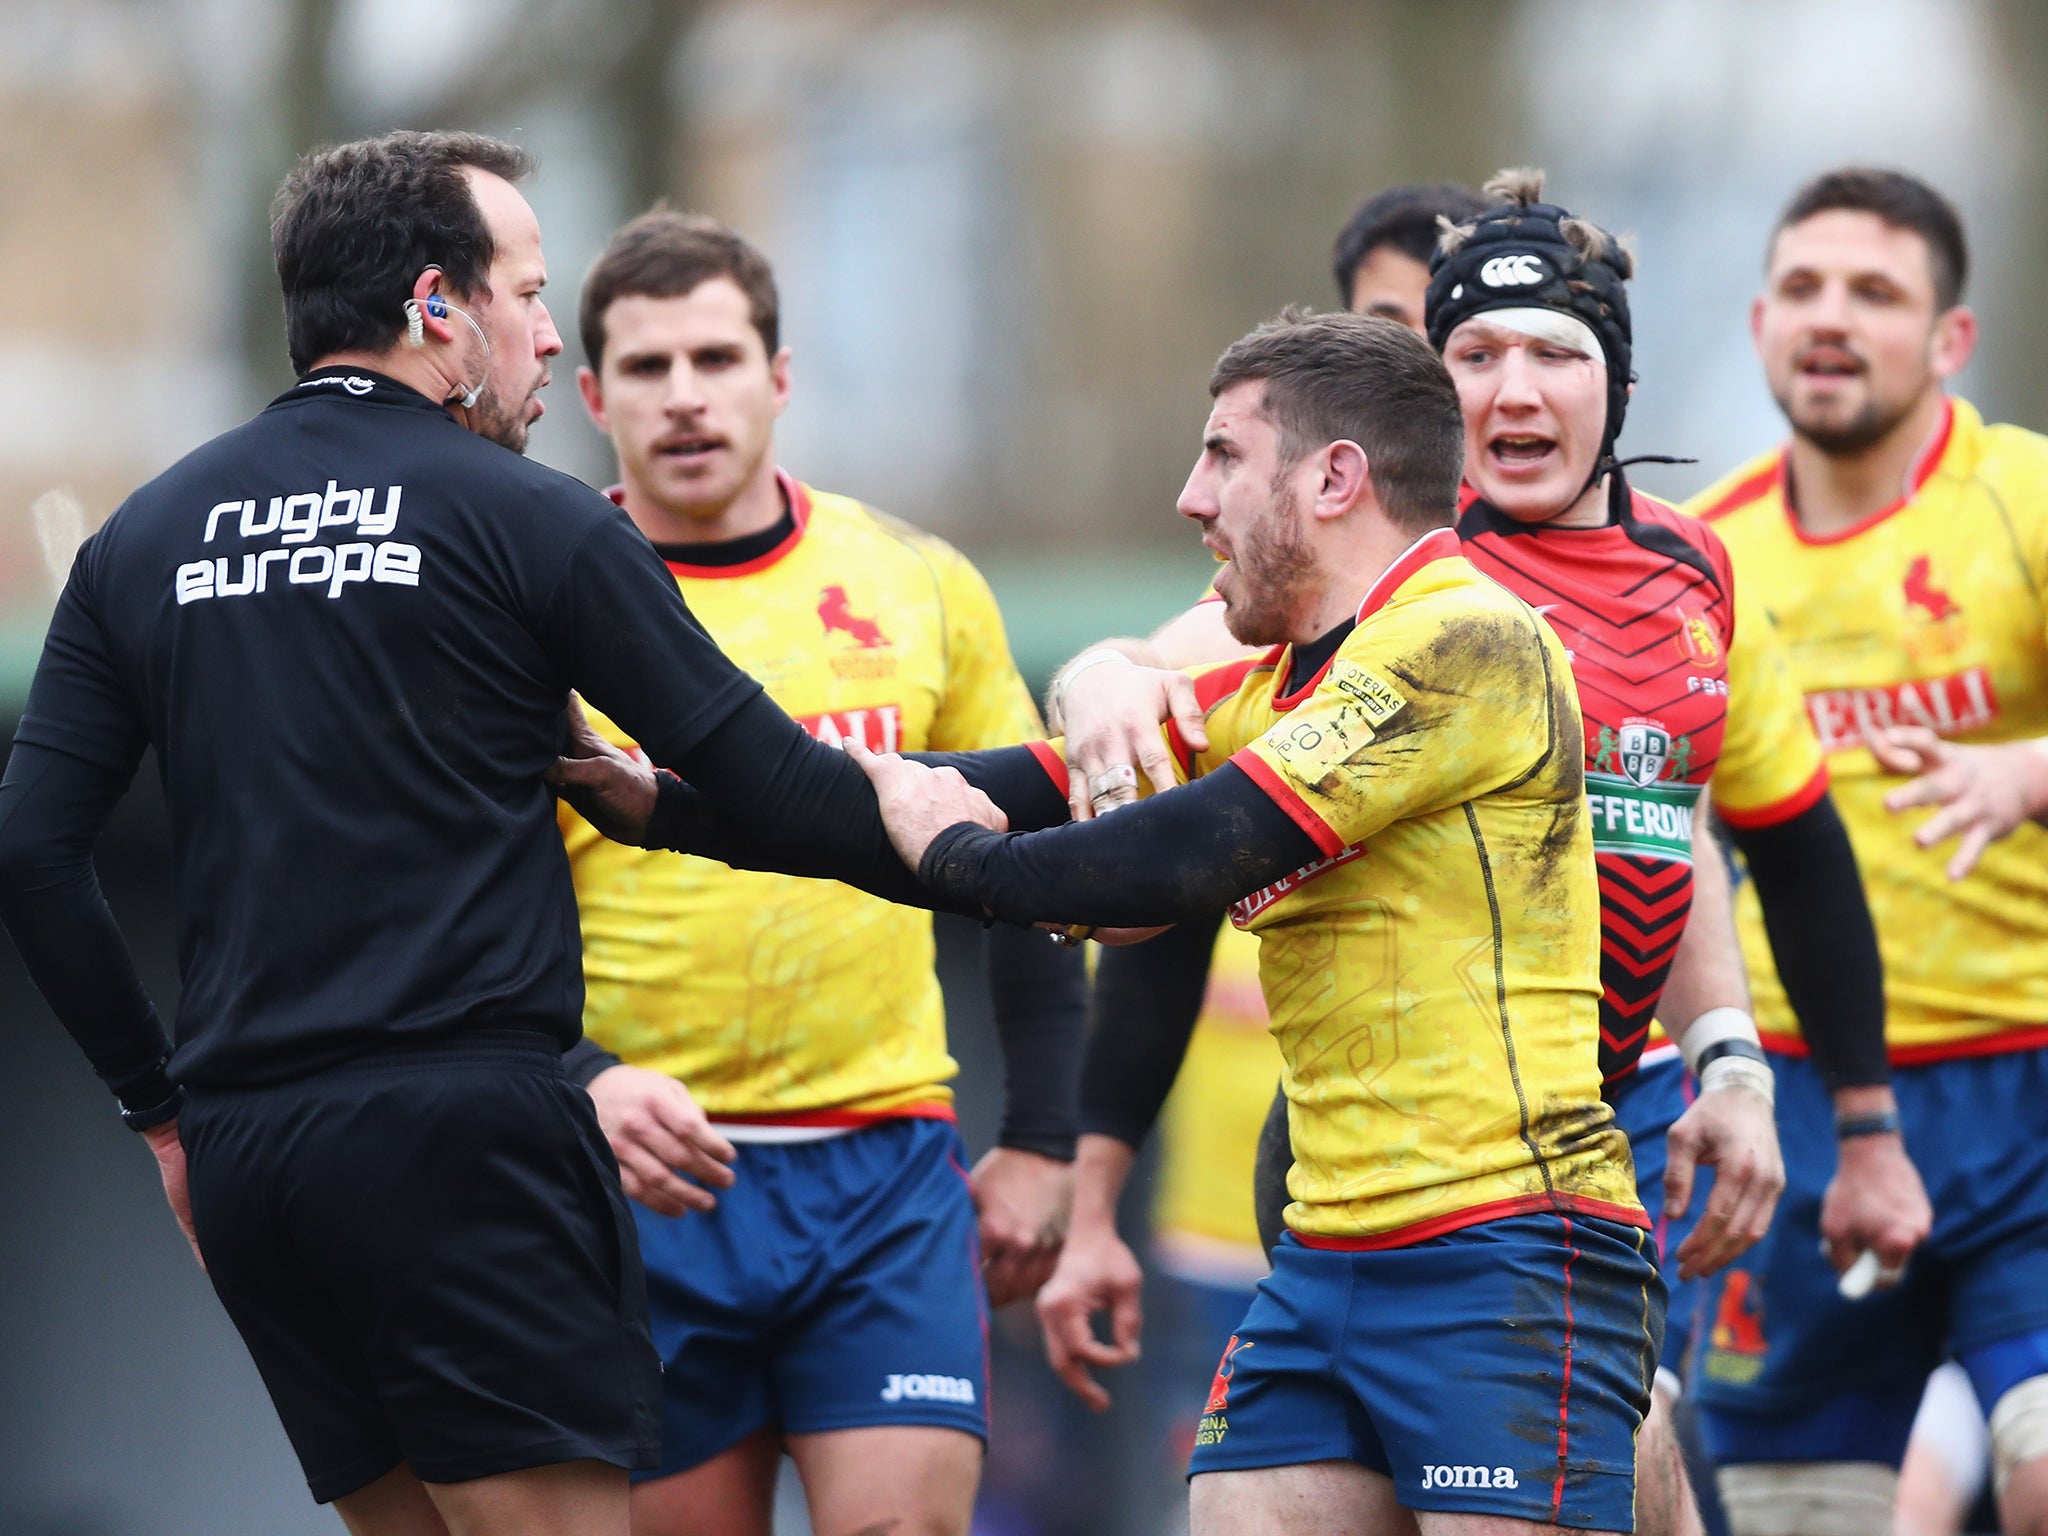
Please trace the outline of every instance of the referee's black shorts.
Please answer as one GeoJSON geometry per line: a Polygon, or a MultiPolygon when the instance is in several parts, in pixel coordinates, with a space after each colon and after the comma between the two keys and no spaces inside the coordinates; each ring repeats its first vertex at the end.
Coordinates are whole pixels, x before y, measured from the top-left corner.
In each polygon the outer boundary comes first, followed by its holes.
{"type": "Polygon", "coordinates": [[[213,1285],[254,1358],[317,1500],[326,1502],[362,1487],[404,1462],[425,1482],[453,1482],[581,1458],[651,1468],[660,1453],[660,1365],[651,1344],[635,1226],[588,1096],[562,1076],[557,1043],[541,1033],[508,1030],[466,1035],[460,1041],[398,1048],[304,1079],[257,1089],[191,1092],[180,1118],[197,1236],[213,1285]]]}

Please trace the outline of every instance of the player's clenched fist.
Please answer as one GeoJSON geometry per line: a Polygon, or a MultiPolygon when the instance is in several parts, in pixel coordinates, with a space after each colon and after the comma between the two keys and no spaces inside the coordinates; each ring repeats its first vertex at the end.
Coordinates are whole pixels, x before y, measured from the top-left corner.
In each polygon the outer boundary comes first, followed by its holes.
{"type": "Polygon", "coordinates": [[[844,746],[874,784],[880,812],[894,847],[910,868],[916,871],[928,846],[942,830],[961,822],[972,822],[999,832],[1008,830],[1007,819],[989,797],[950,767],[936,769],[893,754],[875,754],[851,739],[844,746]]]}
{"type": "Polygon", "coordinates": [[[713,1209],[718,1202],[711,1190],[729,1188],[734,1182],[735,1148],[716,1129],[682,1083],[666,1074],[619,1064],[597,1074],[588,1087],[601,1125],[620,1167],[622,1183],[628,1196],[658,1213],[671,1216],[713,1209]]]}

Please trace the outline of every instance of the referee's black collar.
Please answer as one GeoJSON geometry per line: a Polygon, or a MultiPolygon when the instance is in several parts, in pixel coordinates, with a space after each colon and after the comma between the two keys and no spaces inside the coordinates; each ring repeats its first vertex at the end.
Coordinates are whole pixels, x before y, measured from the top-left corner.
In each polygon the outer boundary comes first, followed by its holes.
{"type": "Polygon", "coordinates": [[[410,386],[378,372],[354,365],[333,365],[313,369],[272,402],[273,406],[315,397],[359,400],[431,411],[446,416],[445,408],[410,386]]]}

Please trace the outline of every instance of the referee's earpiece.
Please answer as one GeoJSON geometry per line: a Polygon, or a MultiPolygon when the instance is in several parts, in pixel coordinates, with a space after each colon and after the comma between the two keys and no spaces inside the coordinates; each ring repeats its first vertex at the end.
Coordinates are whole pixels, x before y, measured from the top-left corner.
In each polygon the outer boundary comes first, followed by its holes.
{"type": "Polygon", "coordinates": [[[416,349],[423,347],[425,342],[423,318],[419,303],[416,299],[408,298],[402,305],[407,321],[406,336],[407,344],[416,349]]]}

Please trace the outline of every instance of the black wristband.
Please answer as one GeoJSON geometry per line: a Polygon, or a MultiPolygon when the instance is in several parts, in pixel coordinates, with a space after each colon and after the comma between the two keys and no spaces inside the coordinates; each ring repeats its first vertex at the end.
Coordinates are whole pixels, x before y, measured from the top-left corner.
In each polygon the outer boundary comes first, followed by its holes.
{"type": "Polygon", "coordinates": [[[167,1123],[177,1118],[181,1110],[184,1096],[182,1088],[174,1085],[169,1088],[168,1095],[160,1102],[144,1108],[131,1109],[124,1104],[120,1111],[121,1120],[131,1129],[138,1132],[167,1123]]]}
{"type": "Polygon", "coordinates": [[[1893,1110],[1835,1118],[1835,1132],[1838,1139],[1902,1133],[1902,1123],[1899,1111],[1893,1110]]]}
{"type": "Polygon", "coordinates": [[[1704,1049],[1692,1067],[1696,1076],[1703,1074],[1705,1068],[1715,1060],[1730,1057],[1746,1059],[1768,1066],[1769,1062],[1768,1056],[1758,1043],[1743,1038],[1729,1038],[1715,1042],[1704,1049]]]}

